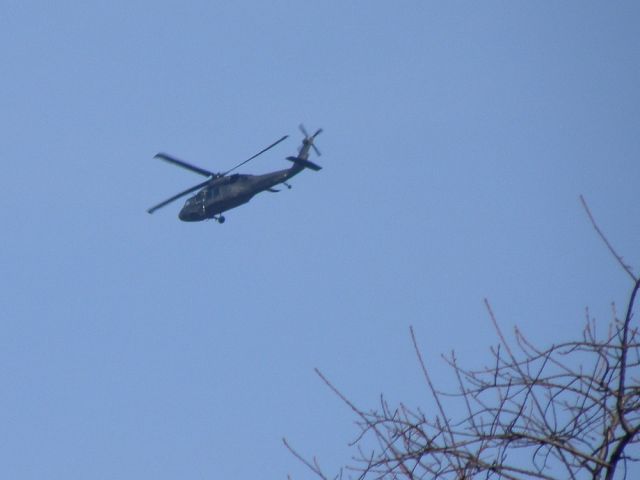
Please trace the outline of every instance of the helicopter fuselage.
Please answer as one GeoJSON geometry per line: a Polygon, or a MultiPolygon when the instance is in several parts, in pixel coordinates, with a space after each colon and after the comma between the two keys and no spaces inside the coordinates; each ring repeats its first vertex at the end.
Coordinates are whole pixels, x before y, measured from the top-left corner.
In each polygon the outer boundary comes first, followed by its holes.
{"type": "Polygon", "coordinates": [[[195,195],[189,198],[185,203],[179,214],[180,221],[193,222],[214,218],[224,212],[249,202],[255,195],[263,191],[274,191],[273,187],[286,181],[301,171],[303,167],[295,165],[290,168],[260,175],[236,174],[213,179],[195,195]]]}

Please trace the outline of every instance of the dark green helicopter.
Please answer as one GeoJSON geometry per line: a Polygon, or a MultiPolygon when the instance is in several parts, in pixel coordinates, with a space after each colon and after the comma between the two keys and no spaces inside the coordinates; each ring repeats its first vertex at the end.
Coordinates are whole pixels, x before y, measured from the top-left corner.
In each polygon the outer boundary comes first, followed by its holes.
{"type": "Polygon", "coordinates": [[[199,189],[198,193],[187,200],[179,214],[180,220],[190,222],[200,221],[213,218],[221,225],[226,220],[222,213],[246,203],[250,201],[253,196],[263,191],[278,192],[274,187],[279,184],[283,184],[289,188],[288,180],[306,168],[316,171],[321,170],[320,166],[309,160],[310,149],[313,148],[317,155],[321,155],[314,143],[315,137],[321,133],[323,129],[318,129],[313,135],[309,135],[303,125],[299,125],[304,137],[297,155],[286,158],[294,164],[290,168],[276,171],[261,175],[237,174],[228,175],[233,171],[285,140],[289,135],[284,136],[269,146],[224,173],[216,173],[190,164],[163,153],[158,153],[155,157],[205,176],[207,180],[192,187],[156,205],[148,210],[150,214],[174,201],[199,189]]]}

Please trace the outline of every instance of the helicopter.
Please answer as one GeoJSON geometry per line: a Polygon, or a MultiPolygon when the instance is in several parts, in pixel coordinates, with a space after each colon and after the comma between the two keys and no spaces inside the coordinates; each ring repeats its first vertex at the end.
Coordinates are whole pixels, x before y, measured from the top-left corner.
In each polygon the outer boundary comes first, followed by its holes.
{"type": "Polygon", "coordinates": [[[257,194],[264,191],[274,192],[281,191],[273,187],[283,183],[289,190],[291,186],[286,182],[306,168],[319,172],[322,167],[309,160],[309,155],[311,148],[320,157],[320,152],[314,144],[314,139],[323,131],[320,127],[313,135],[309,135],[304,126],[299,126],[304,138],[296,156],[285,157],[294,164],[290,168],[259,175],[230,173],[284,141],[289,136],[286,135],[246,160],[222,173],[216,173],[190,164],[165,153],[158,153],[154,157],[189,170],[200,175],[207,177],[205,181],[177,194],[147,210],[150,214],[174,201],[195,191],[200,190],[193,196],[188,198],[178,215],[180,220],[187,222],[196,222],[214,218],[220,225],[226,221],[222,213],[249,202],[257,194]]]}

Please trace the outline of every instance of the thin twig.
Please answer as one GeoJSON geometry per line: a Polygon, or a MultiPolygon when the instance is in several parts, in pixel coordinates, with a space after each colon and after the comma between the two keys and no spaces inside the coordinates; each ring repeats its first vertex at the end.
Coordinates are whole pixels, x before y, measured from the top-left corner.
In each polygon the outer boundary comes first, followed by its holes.
{"type": "Polygon", "coordinates": [[[632,273],[631,267],[624,263],[623,258],[618,254],[599,227],[596,222],[583,196],[580,194],[580,200],[590,220],[592,225],[611,253],[615,257],[617,261],[620,265],[636,283],[639,279],[632,273]]]}

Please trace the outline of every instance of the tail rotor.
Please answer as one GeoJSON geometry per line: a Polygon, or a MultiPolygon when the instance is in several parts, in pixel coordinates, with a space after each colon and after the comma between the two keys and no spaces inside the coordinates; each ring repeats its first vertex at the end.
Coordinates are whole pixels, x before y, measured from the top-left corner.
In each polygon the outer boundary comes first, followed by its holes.
{"type": "Polygon", "coordinates": [[[310,136],[303,124],[299,124],[299,128],[305,137],[302,143],[310,145],[318,156],[321,156],[321,153],[315,145],[314,142],[315,137],[321,133],[322,133],[323,129],[319,128],[314,134],[310,136]]]}

